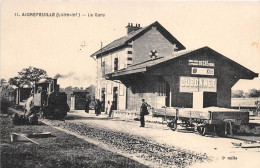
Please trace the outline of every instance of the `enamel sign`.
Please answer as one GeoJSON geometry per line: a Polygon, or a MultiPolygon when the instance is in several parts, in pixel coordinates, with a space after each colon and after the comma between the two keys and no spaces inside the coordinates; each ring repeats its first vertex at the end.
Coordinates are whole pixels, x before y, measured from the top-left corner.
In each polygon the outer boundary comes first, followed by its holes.
{"type": "Polygon", "coordinates": [[[188,64],[193,66],[197,66],[210,67],[215,67],[215,63],[210,62],[207,60],[189,60],[189,63],[188,64]]]}
{"type": "Polygon", "coordinates": [[[180,76],[180,92],[186,92],[190,93],[197,92],[217,92],[217,79],[215,78],[210,78],[196,77],[192,77],[180,76]]]}
{"type": "Polygon", "coordinates": [[[191,72],[191,74],[198,75],[212,75],[213,77],[214,73],[214,69],[212,68],[206,68],[192,67],[191,72]]]}

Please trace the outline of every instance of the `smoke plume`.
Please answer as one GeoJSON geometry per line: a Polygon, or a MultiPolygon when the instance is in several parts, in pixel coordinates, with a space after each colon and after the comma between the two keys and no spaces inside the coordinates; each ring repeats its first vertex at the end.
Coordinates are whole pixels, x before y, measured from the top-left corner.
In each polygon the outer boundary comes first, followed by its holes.
{"type": "Polygon", "coordinates": [[[54,79],[64,78],[68,78],[70,77],[77,78],[74,80],[79,80],[77,79],[79,78],[75,77],[75,73],[74,72],[70,72],[67,74],[59,74],[59,73],[54,76],[54,79]]]}

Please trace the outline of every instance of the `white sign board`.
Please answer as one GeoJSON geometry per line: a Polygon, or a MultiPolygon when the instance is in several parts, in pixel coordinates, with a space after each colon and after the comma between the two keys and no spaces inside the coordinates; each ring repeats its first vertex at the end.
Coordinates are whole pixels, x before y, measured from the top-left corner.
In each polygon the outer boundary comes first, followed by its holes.
{"type": "Polygon", "coordinates": [[[214,67],[215,65],[215,63],[210,62],[207,60],[189,60],[189,65],[198,66],[210,67],[214,67]]]}
{"type": "Polygon", "coordinates": [[[190,77],[180,76],[180,92],[187,92],[191,93],[196,92],[217,92],[217,79],[215,78],[210,78],[194,77],[190,77]]]}
{"type": "Polygon", "coordinates": [[[192,67],[191,72],[191,74],[200,75],[214,75],[214,69],[212,68],[206,68],[192,67]]]}

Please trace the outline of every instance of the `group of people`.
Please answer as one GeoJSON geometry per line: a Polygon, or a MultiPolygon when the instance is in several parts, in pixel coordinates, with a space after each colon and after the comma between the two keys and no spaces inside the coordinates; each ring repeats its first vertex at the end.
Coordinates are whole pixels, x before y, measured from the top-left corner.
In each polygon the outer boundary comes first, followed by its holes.
{"type": "MultiPolygon", "coordinates": [[[[150,105],[146,103],[144,99],[141,99],[142,103],[140,109],[140,125],[141,123],[140,127],[145,127],[145,120],[144,116],[149,114],[148,109],[148,107],[152,107],[150,105]]],[[[94,107],[95,113],[97,116],[100,115],[102,110],[100,109],[104,109],[102,107],[103,104],[99,99],[95,99],[94,104],[95,102],[94,107]]],[[[111,101],[108,101],[105,109],[105,114],[106,114],[110,115],[107,117],[113,117],[113,112],[112,112],[114,105],[114,101],[110,102],[111,101]]],[[[86,104],[85,112],[89,113],[89,107],[90,101],[88,100],[87,99],[86,104]]]]}
{"type": "Polygon", "coordinates": [[[100,115],[102,110],[101,111],[102,107],[102,103],[99,99],[95,99],[94,104],[95,102],[94,107],[94,108],[96,116],[100,115]]]}
{"type": "MultiPolygon", "coordinates": [[[[98,99],[95,99],[94,102],[94,108],[96,116],[100,115],[103,108],[105,111],[105,114],[109,114],[109,117],[113,117],[112,116],[113,113],[112,113],[114,102],[115,101],[110,102],[109,100],[105,109],[104,109],[103,104],[105,104],[98,99]]],[[[90,110],[89,106],[91,101],[87,100],[86,99],[85,108],[85,112],[88,113],[89,113],[89,108],[90,110]]]]}

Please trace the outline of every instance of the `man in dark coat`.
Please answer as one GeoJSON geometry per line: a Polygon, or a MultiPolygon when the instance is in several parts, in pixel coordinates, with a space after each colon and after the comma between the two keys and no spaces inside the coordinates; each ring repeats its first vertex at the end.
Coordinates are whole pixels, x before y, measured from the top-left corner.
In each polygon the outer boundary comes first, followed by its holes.
{"type": "Polygon", "coordinates": [[[89,113],[89,106],[90,102],[87,98],[86,100],[85,105],[85,112],[88,113],[89,113]]]}
{"type": "Polygon", "coordinates": [[[98,115],[98,104],[97,99],[95,99],[94,104],[95,114],[98,115]]]}
{"type": "Polygon", "coordinates": [[[101,114],[101,105],[102,107],[101,102],[98,98],[97,100],[97,115],[96,113],[97,116],[101,114]]]}
{"type": "Polygon", "coordinates": [[[142,100],[142,104],[140,108],[140,120],[141,126],[139,127],[145,127],[145,121],[144,116],[149,114],[148,110],[147,109],[148,106],[151,106],[147,104],[143,98],[142,100]]]}

